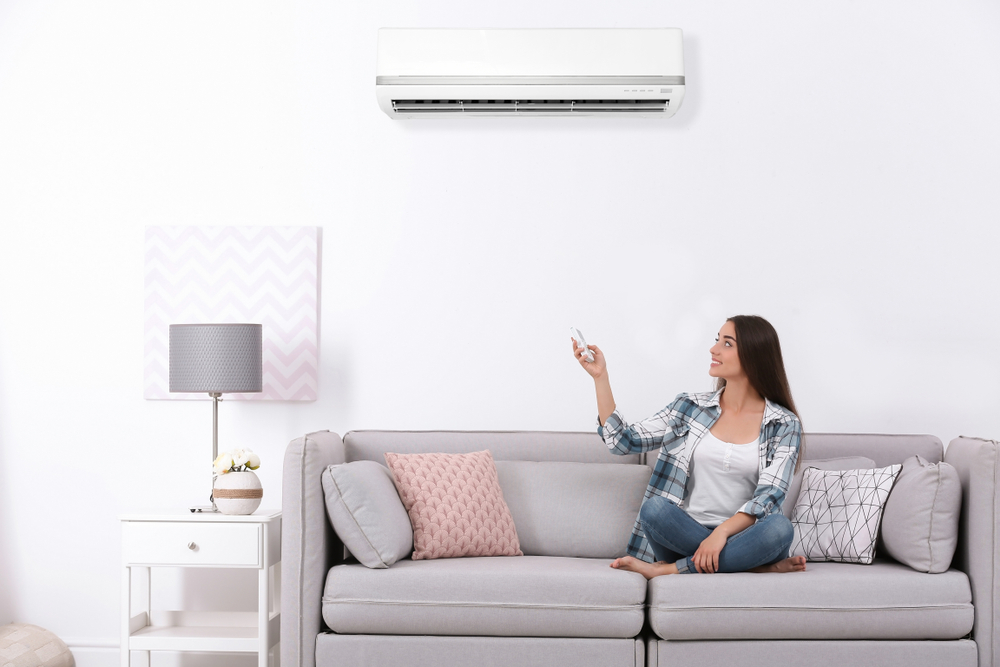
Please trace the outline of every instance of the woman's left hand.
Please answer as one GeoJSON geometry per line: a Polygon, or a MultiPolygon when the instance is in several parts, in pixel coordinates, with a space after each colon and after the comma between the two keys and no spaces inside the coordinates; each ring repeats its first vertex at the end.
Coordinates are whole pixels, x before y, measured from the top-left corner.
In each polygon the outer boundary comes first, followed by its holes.
{"type": "Polygon", "coordinates": [[[700,573],[714,573],[718,570],[719,558],[719,554],[726,544],[728,539],[726,535],[716,530],[711,533],[711,535],[702,541],[698,549],[692,557],[692,561],[696,569],[700,573]]]}

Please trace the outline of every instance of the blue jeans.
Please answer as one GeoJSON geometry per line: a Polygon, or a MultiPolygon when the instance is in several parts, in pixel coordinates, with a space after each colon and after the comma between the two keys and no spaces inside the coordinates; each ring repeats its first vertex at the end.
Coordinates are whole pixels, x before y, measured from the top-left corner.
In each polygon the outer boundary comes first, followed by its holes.
{"type": "MultiPolygon", "coordinates": [[[[712,532],[667,498],[654,495],[645,500],[640,510],[639,521],[657,561],[676,563],[679,573],[698,573],[691,559],[701,544],[712,532]]],[[[790,521],[779,511],[758,520],[752,525],[738,534],[729,537],[719,556],[717,572],[743,572],[759,566],[775,563],[788,557],[794,531],[790,521]]]]}

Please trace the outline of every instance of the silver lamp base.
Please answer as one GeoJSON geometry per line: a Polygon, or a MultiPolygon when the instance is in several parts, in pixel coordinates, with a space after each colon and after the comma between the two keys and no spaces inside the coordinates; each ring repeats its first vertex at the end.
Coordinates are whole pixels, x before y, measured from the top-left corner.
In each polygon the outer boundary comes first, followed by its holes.
{"type": "Polygon", "coordinates": [[[215,503],[214,494],[210,496],[211,505],[204,506],[200,506],[194,505],[189,507],[190,512],[195,513],[195,512],[202,513],[202,512],[209,513],[220,513],[215,503]]]}
{"type": "Polygon", "coordinates": [[[190,506],[189,508],[190,512],[194,513],[196,512],[200,513],[204,512],[211,513],[219,513],[219,511],[214,500],[214,475],[213,477],[213,492],[210,496],[210,500],[212,504],[207,506],[190,506]]]}

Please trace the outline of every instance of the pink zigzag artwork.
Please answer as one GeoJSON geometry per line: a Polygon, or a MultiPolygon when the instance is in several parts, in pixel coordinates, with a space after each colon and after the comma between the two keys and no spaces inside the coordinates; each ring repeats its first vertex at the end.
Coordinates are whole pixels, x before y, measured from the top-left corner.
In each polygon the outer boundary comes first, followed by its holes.
{"type": "Polygon", "coordinates": [[[263,325],[263,391],[258,394],[226,394],[225,399],[305,401],[317,400],[318,380],[318,347],[319,231],[317,227],[237,227],[147,226],[145,237],[145,291],[144,398],[149,399],[207,399],[207,394],[169,393],[169,325],[185,323],[258,323],[263,325]]]}

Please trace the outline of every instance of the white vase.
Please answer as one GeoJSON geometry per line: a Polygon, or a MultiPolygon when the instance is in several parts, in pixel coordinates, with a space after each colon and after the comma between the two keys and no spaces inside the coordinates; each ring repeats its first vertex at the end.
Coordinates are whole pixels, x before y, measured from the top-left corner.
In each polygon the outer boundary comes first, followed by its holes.
{"type": "Polygon", "coordinates": [[[221,513],[231,515],[250,515],[260,506],[263,494],[261,482],[253,471],[242,471],[240,472],[230,472],[216,476],[213,493],[216,506],[221,513]]]}

